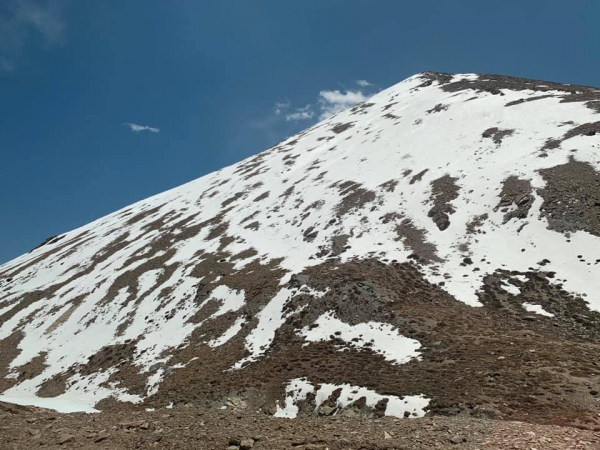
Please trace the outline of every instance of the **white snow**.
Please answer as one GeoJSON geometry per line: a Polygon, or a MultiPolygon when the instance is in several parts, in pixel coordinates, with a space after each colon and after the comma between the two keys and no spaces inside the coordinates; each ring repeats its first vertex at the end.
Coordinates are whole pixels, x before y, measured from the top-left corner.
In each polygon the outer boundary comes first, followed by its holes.
{"type": "Polygon", "coordinates": [[[542,306],[540,305],[528,303],[523,303],[523,305],[522,305],[526,311],[538,314],[543,316],[550,317],[554,317],[554,314],[548,312],[544,310],[542,306]]]}
{"type": "Polygon", "coordinates": [[[501,284],[501,287],[507,292],[513,295],[518,295],[521,293],[520,288],[516,286],[504,280],[501,284]]]}
{"type": "Polygon", "coordinates": [[[157,281],[159,276],[164,272],[162,269],[155,269],[143,273],[140,277],[138,281],[138,296],[142,297],[141,296],[150,290],[154,287],[157,281]]]}
{"type": "Polygon", "coordinates": [[[305,379],[301,378],[291,379],[286,389],[286,395],[285,404],[282,408],[278,403],[274,417],[293,418],[297,417],[299,410],[297,403],[306,399],[308,394],[314,391],[314,386],[305,379]]]}
{"type": "Polygon", "coordinates": [[[410,417],[421,417],[425,415],[425,409],[429,404],[430,400],[421,395],[399,397],[392,395],[381,395],[371,389],[345,384],[338,385],[329,383],[320,384],[318,389],[305,378],[291,379],[286,388],[286,397],[284,406],[277,405],[276,417],[293,418],[297,417],[299,410],[298,404],[307,398],[308,394],[316,391],[315,397],[316,409],[329,399],[335,390],[342,389],[336,403],[337,408],[343,408],[364,397],[368,407],[375,407],[380,400],[388,399],[384,415],[403,418],[407,412],[410,417]]]}
{"type": "Polygon", "coordinates": [[[218,311],[212,315],[212,319],[218,317],[228,312],[239,310],[245,303],[244,291],[234,291],[225,285],[220,285],[212,291],[211,298],[222,301],[222,304],[218,311]]]}
{"type": "Polygon", "coordinates": [[[67,399],[61,396],[59,397],[38,397],[34,396],[28,397],[17,397],[1,394],[0,397],[0,401],[19,405],[30,406],[34,406],[42,408],[52,409],[62,413],[71,413],[76,412],[95,413],[99,411],[89,406],[89,402],[71,398],[67,399]]]}
{"type": "Polygon", "coordinates": [[[143,399],[136,395],[132,395],[116,387],[114,383],[109,383],[109,388],[102,386],[114,371],[114,369],[104,372],[99,372],[83,377],[78,374],[71,378],[65,393],[55,397],[48,398],[35,396],[36,386],[28,380],[9,389],[0,395],[0,401],[23,405],[29,405],[53,409],[63,413],[78,412],[98,412],[93,406],[100,401],[111,396],[115,397],[119,401],[135,403],[140,403],[143,399]]]}
{"type": "Polygon", "coordinates": [[[330,311],[320,316],[315,322],[316,327],[306,327],[300,332],[306,340],[312,342],[330,340],[334,337],[341,339],[353,347],[360,349],[370,348],[371,350],[384,356],[386,360],[399,364],[404,363],[419,356],[418,350],[421,346],[418,341],[403,336],[391,325],[386,323],[370,322],[351,325],[345,323],[336,318],[334,312],[330,311]]]}

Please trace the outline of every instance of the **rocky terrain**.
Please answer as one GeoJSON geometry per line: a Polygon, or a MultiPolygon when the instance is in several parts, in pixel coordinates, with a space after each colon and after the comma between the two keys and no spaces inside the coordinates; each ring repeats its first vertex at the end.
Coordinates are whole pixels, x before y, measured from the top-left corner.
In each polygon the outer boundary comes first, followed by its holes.
{"type": "Polygon", "coordinates": [[[199,410],[193,407],[151,412],[126,413],[120,412],[105,412],[98,414],[59,414],[48,411],[0,404],[0,441],[3,449],[16,450],[32,448],[114,450],[154,448],[206,450],[327,450],[418,450],[441,449],[472,450],[529,450],[533,449],[556,450],[570,449],[593,450],[600,448],[600,433],[573,428],[484,419],[436,417],[407,420],[392,418],[373,419],[344,417],[281,419],[245,412],[211,411],[199,410]]]}
{"type": "Polygon", "coordinates": [[[4,434],[20,449],[33,439],[46,446],[60,445],[58,433],[70,435],[69,445],[99,448],[142,448],[156,444],[168,448],[226,448],[230,439],[253,438],[257,448],[426,448],[445,447],[456,432],[468,440],[450,444],[470,448],[501,448],[502,439],[535,448],[594,448],[600,424],[600,89],[493,75],[426,73],[418,74],[242,162],[120,210],[79,229],[50,238],[30,252],[0,267],[0,401],[53,409],[64,413],[101,412],[90,416],[5,407],[4,434]],[[417,432],[422,440],[401,441],[417,432]],[[122,425],[135,420],[149,427],[122,425]],[[191,431],[175,437],[177,427],[191,431]],[[103,431],[111,438],[95,441],[103,431]]]}

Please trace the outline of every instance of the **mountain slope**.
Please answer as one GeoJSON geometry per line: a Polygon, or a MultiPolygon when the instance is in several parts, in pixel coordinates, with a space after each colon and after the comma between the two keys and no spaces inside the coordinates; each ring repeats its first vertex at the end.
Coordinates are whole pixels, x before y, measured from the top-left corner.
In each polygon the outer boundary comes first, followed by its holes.
{"type": "Polygon", "coordinates": [[[54,407],[66,411],[123,407],[116,400],[151,407],[195,403],[211,407],[248,408],[286,417],[309,413],[332,414],[341,410],[401,416],[462,412],[550,421],[559,410],[564,420],[597,421],[600,370],[589,354],[598,354],[599,322],[600,194],[600,89],[488,75],[423,73],[412,77],[254,157],[138,203],[45,243],[35,250],[0,267],[0,392],[0,400],[54,407]]]}

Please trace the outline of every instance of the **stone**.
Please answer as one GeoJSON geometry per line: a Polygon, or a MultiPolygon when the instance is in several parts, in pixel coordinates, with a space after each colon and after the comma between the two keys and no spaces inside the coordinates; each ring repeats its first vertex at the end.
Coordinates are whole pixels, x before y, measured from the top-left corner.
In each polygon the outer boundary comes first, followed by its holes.
{"type": "Polygon", "coordinates": [[[466,439],[463,437],[459,435],[453,436],[455,437],[450,438],[450,443],[457,445],[466,442],[466,439]]]}
{"type": "Polygon", "coordinates": [[[104,441],[108,439],[109,438],[109,434],[105,431],[100,431],[94,438],[93,442],[95,443],[99,443],[104,441]]]}
{"type": "Polygon", "coordinates": [[[242,439],[240,443],[240,449],[243,450],[249,450],[253,448],[254,446],[254,440],[252,439],[242,439]]]}
{"type": "Polygon", "coordinates": [[[247,407],[247,405],[245,401],[239,397],[234,396],[232,397],[228,397],[226,401],[228,407],[230,407],[235,411],[245,410],[247,407]]]}
{"type": "Polygon", "coordinates": [[[336,409],[336,408],[327,405],[323,405],[318,410],[320,415],[323,415],[328,416],[333,414],[336,409]]]}
{"type": "Polygon", "coordinates": [[[309,285],[310,279],[309,275],[301,274],[296,274],[291,277],[290,281],[290,285],[293,287],[300,287],[305,285],[309,285]]]}
{"type": "Polygon", "coordinates": [[[57,443],[59,445],[63,445],[70,442],[73,442],[75,438],[73,435],[66,433],[62,433],[58,436],[57,443]]]}
{"type": "Polygon", "coordinates": [[[158,362],[160,363],[156,363],[150,366],[149,371],[152,372],[158,371],[160,369],[164,367],[164,363],[158,362]]]}

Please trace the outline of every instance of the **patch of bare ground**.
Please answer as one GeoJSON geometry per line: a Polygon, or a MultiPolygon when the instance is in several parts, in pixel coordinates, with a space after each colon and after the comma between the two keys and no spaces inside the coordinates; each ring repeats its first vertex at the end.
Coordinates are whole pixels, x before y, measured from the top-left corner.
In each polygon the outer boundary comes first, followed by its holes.
{"type": "Polygon", "coordinates": [[[428,113],[426,114],[438,113],[444,111],[446,111],[449,107],[449,105],[438,103],[440,104],[436,104],[432,109],[425,111],[428,113]]]}
{"type": "Polygon", "coordinates": [[[265,199],[269,197],[270,193],[271,192],[267,191],[258,196],[252,201],[257,202],[258,202],[265,199]]]}
{"type": "Polygon", "coordinates": [[[600,183],[600,174],[589,163],[577,161],[571,157],[568,163],[539,171],[546,182],[546,187],[537,191],[544,201],[540,208],[541,216],[548,220],[548,228],[563,233],[574,232],[580,230],[590,233],[596,236],[600,236],[600,183]]]}
{"type": "Polygon", "coordinates": [[[341,217],[354,211],[362,209],[367,203],[373,202],[376,198],[375,192],[363,188],[361,184],[351,181],[346,181],[337,185],[341,196],[343,196],[342,200],[337,204],[335,209],[338,217],[341,217]]]}
{"type": "Polygon", "coordinates": [[[541,95],[529,97],[527,98],[523,98],[513,101],[506,103],[505,107],[515,106],[516,105],[544,99],[547,98],[554,97],[554,95],[552,94],[544,94],[546,95],[541,95]]]}
{"type": "Polygon", "coordinates": [[[449,216],[455,212],[455,210],[451,203],[455,199],[458,197],[459,190],[459,186],[456,184],[457,178],[450,177],[448,174],[431,182],[431,195],[430,200],[433,204],[432,208],[429,210],[428,215],[441,231],[446,230],[450,224],[450,220],[449,216]]]}
{"type": "Polygon", "coordinates": [[[506,137],[513,135],[515,130],[513,129],[499,129],[498,127],[494,127],[486,130],[482,133],[482,138],[492,139],[494,143],[498,146],[502,145],[502,140],[506,137]]]}
{"type": "Polygon", "coordinates": [[[0,393],[13,386],[16,382],[15,380],[7,377],[10,372],[10,364],[20,353],[19,344],[23,338],[23,333],[20,331],[16,331],[0,341],[0,353],[3,357],[0,360],[0,393]]]}
{"type": "Polygon", "coordinates": [[[334,133],[339,134],[353,127],[355,123],[349,122],[347,123],[338,123],[334,125],[331,129],[334,133]]]}
{"type": "Polygon", "coordinates": [[[379,186],[381,188],[387,192],[394,192],[399,182],[398,180],[392,180],[394,179],[387,181],[379,186]]]}
{"type": "MultiPolygon", "coordinates": [[[[422,177],[427,173],[429,169],[425,169],[423,170],[412,177],[409,183],[411,185],[417,182],[421,181],[422,177]]],[[[406,177],[409,173],[410,174],[411,171],[408,171],[408,174],[405,170],[406,177]]]]}
{"type": "Polygon", "coordinates": [[[417,87],[420,88],[431,86],[435,82],[441,85],[447,84],[452,81],[453,75],[448,73],[432,72],[425,72],[420,75],[421,80],[422,78],[424,82],[417,87]]]}
{"type": "Polygon", "coordinates": [[[437,255],[437,249],[435,244],[427,241],[425,230],[417,228],[413,223],[411,219],[395,213],[388,213],[379,219],[384,223],[393,222],[395,231],[397,235],[396,241],[401,241],[405,247],[412,252],[411,259],[422,263],[440,262],[441,260],[437,255]]]}
{"type": "Polygon", "coordinates": [[[466,228],[467,234],[471,235],[474,234],[478,234],[482,233],[481,227],[483,226],[485,222],[490,216],[486,213],[474,217],[467,223],[466,228]]]}
{"type": "Polygon", "coordinates": [[[516,176],[511,176],[502,182],[502,189],[499,195],[500,201],[493,211],[499,210],[504,213],[503,221],[505,223],[513,218],[518,219],[522,219],[526,218],[534,200],[531,184],[529,180],[524,180],[520,179],[516,176]]]}
{"type": "Polygon", "coordinates": [[[367,113],[369,108],[370,108],[375,105],[373,104],[375,103],[363,102],[351,108],[351,115],[355,115],[358,114],[362,115],[367,113]]]}

